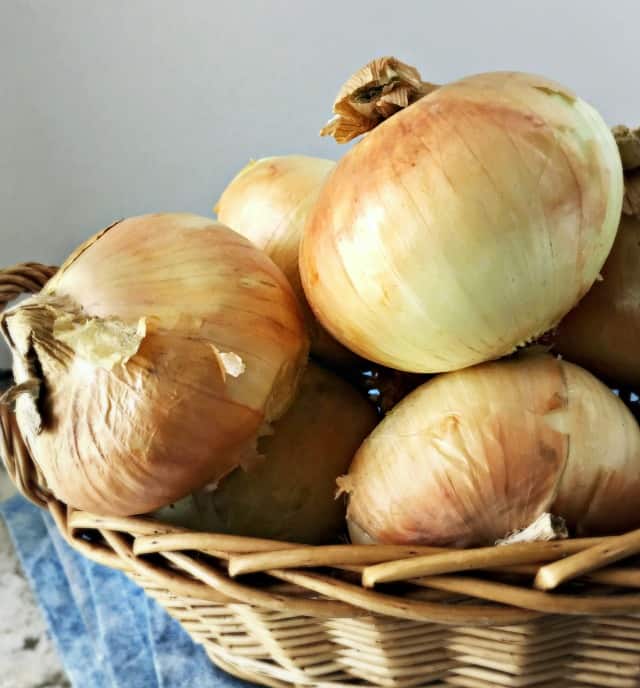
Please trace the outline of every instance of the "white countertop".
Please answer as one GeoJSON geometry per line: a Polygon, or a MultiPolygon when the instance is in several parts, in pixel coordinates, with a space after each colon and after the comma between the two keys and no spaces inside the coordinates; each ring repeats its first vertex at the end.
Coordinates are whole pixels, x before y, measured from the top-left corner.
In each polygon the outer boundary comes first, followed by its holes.
{"type": "MultiPolygon", "coordinates": [[[[0,688],[69,688],[70,684],[64,673],[59,659],[51,640],[48,635],[41,610],[37,605],[30,587],[24,575],[4,523],[0,517],[0,688]]],[[[14,494],[14,489],[3,468],[0,466],[0,502],[14,494]]]]}

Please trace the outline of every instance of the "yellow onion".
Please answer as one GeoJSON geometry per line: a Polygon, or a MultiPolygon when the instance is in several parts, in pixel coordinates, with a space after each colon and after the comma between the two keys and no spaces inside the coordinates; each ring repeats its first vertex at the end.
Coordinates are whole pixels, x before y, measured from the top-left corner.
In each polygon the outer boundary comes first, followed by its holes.
{"type": "Polygon", "coordinates": [[[158,214],[132,218],[116,224],[79,247],[41,293],[4,314],[0,324],[13,353],[16,387],[9,393],[15,400],[18,423],[33,456],[55,496],[73,506],[103,514],[127,515],[146,512],[179,499],[209,481],[219,479],[251,458],[256,438],[266,424],[283,415],[292,399],[306,359],[307,345],[302,318],[293,293],[284,276],[273,262],[243,237],[213,220],[189,214],[158,214]]]}
{"type": "Polygon", "coordinates": [[[285,274],[301,304],[310,336],[312,354],[330,364],[345,366],[356,360],[355,356],[343,347],[320,326],[308,306],[300,280],[298,264],[299,245],[304,225],[326,178],[335,165],[334,161],[298,155],[265,158],[251,162],[230,182],[214,208],[220,221],[247,237],[259,248],[266,252],[285,274]]]}
{"type": "Polygon", "coordinates": [[[441,373],[501,357],[553,327],[584,295],[595,280],[612,246],[620,217],[623,193],[622,167],[614,138],[600,116],[591,106],[559,84],[539,76],[512,72],[479,74],[438,88],[416,81],[417,72],[389,58],[371,64],[346,85],[335,106],[339,117],[326,128],[343,140],[370,127],[418,95],[428,93],[374,128],[340,160],[324,185],[304,230],[299,265],[306,296],[318,319],[338,340],[364,357],[400,370],[441,373]]]}
{"type": "Polygon", "coordinates": [[[194,529],[309,543],[321,543],[335,540],[344,530],[345,500],[335,498],[336,478],[346,471],[359,445],[376,424],[376,415],[370,404],[348,384],[334,374],[310,362],[303,376],[298,395],[289,410],[273,427],[273,434],[259,438],[258,449],[263,459],[247,469],[239,468],[210,489],[200,491],[154,514],[157,518],[194,529]]]}
{"type": "Polygon", "coordinates": [[[613,248],[602,270],[602,279],[596,282],[584,298],[561,322],[552,339],[556,351],[611,382],[633,385],[640,385],[640,352],[638,344],[640,340],[640,220],[634,217],[623,216],[613,248]]]}
{"type": "Polygon", "coordinates": [[[407,543],[465,547],[489,544],[531,524],[545,512],[564,518],[571,532],[577,535],[615,533],[640,526],[640,429],[624,404],[594,376],[576,365],[545,355],[484,364],[436,377],[410,394],[383,420],[361,446],[347,476],[340,479],[341,488],[349,493],[348,516],[352,537],[356,542],[407,543]]]}

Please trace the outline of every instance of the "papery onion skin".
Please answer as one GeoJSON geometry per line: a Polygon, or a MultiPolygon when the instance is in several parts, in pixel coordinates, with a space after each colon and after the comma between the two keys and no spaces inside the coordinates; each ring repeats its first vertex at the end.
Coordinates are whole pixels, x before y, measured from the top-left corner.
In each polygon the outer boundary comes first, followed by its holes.
{"type": "Polygon", "coordinates": [[[611,132],[594,109],[558,84],[541,77],[518,73],[489,73],[470,77],[438,89],[379,125],[341,159],[327,181],[310,216],[301,242],[300,267],[305,294],[318,319],[339,341],[366,358],[397,369],[416,372],[440,372],[458,369],[502,356],[553,327],[589,289],[602,266],[613,243],[621,212],[623,181],[620,157],[611,132]]]}
{"type": "Polygon", "coordinates": [[[590,373],[570,363],[547,356],[527,356],[520,359],[490,363],[436,377],[405,398],[367,438],[356,455],[348,475],[340,479],[341,487],[350,493],[348,514],[354,541],[464,547],[490,544],[527,526],[545,511],[565,518],[572,535],[615,533],[640,526],[640,429],[622,402],[590,373]]]}
{"type": "Polygon", "coordinates": [[[348,384],[332,373],[311,362],[302,377],[299,393],[288,411],[273,427],[273,433],[260,439],[258,449],[265,459],[246,470],[239,467],[210,492],[202,491],[156,513],[153,517],[194,529],[314,544],[336,541],[345,528],[345,499],[335,497],[335,481],[348,467],[356,450],[377,422],[376,415],[369,403],[348,384]]]}
{"type": "Polygon", "coordinates": [[[579,303],[561,322],[552,338],[554,349],[568,359],[577,363],[610,382],[636,386],[640,384],[640,254],[640,220],[632,216],[623,215],[613,248],[602,270],[602,280],[596,282],[587,294],[579,303]]]}
{"type": "Polygon", "coordinates": [[[353,364],[358,358],[338,343],[318,322],[310,310],[301,284],[298,263],[299,245],[306,220],[328,175],[335,166],[335,161],[300,155],[289,155],[265,158],[250,162],[228,185],[215,206],[215,211],[220,221],[249,239],[267,254],[282,270],[292,286],[300,302],[311,339],[311,352],[318,358],[334,366],[343,367],[353,364]]]}
{"type": "Polygon", "coordinates": [[[177,213],[141,216],[122,221],[79,248],[39,295],[3,315],[3,330],[13,345],[15,382],[20,383],[36,371],[42,382],[36,404],[28,394],[17,395],[16,417],[32,454],[54,495],[73,507],[107,515],[135,515],[163,506],[232,471],[247,457],[265,424],[283,415],[293,397],[306,360],[308,344],[296,299],[284,276],[271,260],[238,234],[213,220],[194,215],[177,213]],[[144,335],[120,362],[106,364],[103,350],[110,348],[103,329],[117,317],[117,325],[142,323],[144,335]],[[88,317],[95,336],[83,342],[83,358],[73,352],[83,331],[79,321],[88,317]],[[246,370],[235,378],[238,371],[225,366],[225,353],[239,355],[246,370]],[[70,332],[64,333],[65,315],[76,312],[70,332]],[[34,313],[45,322],[44,327],[34,322],[34,313]]]}

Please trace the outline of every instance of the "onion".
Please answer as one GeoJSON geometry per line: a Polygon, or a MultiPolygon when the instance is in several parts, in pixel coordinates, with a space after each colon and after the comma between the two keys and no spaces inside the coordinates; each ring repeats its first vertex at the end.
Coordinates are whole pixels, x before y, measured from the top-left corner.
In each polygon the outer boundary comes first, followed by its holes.
{"type": "Polygon", "coordinates": [[[632,385],[640,385],[640,358],[637,344],[640,339],[640,207],[637,202],[640,197],[640,130],[632,131],[625,127],[615,127],[615,132],[625,170],[625,201],[624,212],[612,250],[602,270],[602,279],[596,282],[584,298],[561,322],[551,339],[558,352],[611,382],[632,385]]]}
{"type": "Polygon", "coordinates": [[[259,431],[285,412],[294,395],[308,352],[303,323],[293,292],[279,269],[246,239],[212,220],[189,214],[156,214],[128,219],[95,236],[73,254],[41,293],[4,314],[0,323],[14,355],[14,374],[18,385],[9,393],[16,401],[17,421],[33,456],[53,493],[71,506],[103,514],[128,515],[147,512],[180,498],[209,481],[219,479],[250,458],[259,431]]]}
{"type": "Polygon", "coordinates": [[[259,248],[266,252],[285,274],[300,301],[311,340],[311,352],[317,357],[335,366],[343,367],[354,362],[357,358],[342,346],[321,327],[308,307],[300,279],[298,264],[299,245],[303,228],[309,213],[327,176],[335,165],[333,161],[299,155],[279,156],[251,162],[233,179],[223,193],[215,207],[215,211],[222,222],[249,239],[259,248]]]}
{"type": "Polygon", "coordinates": [[[440,88],[422,84],[402,63],[385,58],[368,66],[348,84],[335,105],[339,116],[327,129],[343,139],[362,131],[425,92],[421,98],[376,127],[341,159],[323,187],[305,228],[300,255],[301,279],[310,304],[322,324],[341,342],[364,357],[398,369],[417,372],[445,372],[500,357],[552,328],[584,295],[595,280],[612,246],[620,217],[623,189],[621,161],[613,136],[596,111],[565,88],[543,77],[511,72],[479,74],[440,88]]]}
{"type": "Polygon", "coordinates": [[[640,384],[640,359],[638,343],[640,339],[640,220],[633,217],[623,216],[613,248],[602,271],[602,280],[597,282],[580,302],[562,321],[553,337],[554,348],[565,357],[587,368],[610,382],[634,385],[640,384]]]}
{"type": "Polygon", "coordinates": [[[273,434],[260,438],[258,448],[264,459],[246,471],[239,467],[211,491],[200,491],[155,514],[157,518],[194,529],[309,543],[323,543],[335,540],[344,529],[345,500],[335,500],[335,479],[347,469],[357,448],[376,423],[376,415],[370,404],[348,384],[335,375],[314,364],[309,365],[302,379],[299,393],[290,409],[273,427],[273,434]]]}
{"type": "Polygon", "coordinates": [[[347,476],[340,479],[341,488],[350,494],[348,512],[352,537],[356,542],[466,546],[492,544],[512,532],[525,528],[545,512],[564,518],[574,535],[614,533],[640,526],[640,429],[624,404],[590,373],[570,363],[545,355],[490,363],[436,377],[409,395],[385,418],[361,446],[347,476]]]}

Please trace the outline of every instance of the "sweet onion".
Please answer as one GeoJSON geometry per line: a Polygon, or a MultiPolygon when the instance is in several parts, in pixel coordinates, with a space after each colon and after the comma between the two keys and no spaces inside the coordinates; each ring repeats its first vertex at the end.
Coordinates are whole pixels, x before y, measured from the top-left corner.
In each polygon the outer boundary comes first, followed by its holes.
{"type": "Polygon", "coordinates": [[[352,538],[358,542],[460,546],[489,545],[515,531],[525,528],[546,512],[564,518],[572,535],[615,533],[640,526],[640,429],[626,406],[606,387],[583,368],[548,355],[489,363],[436,377],[410,394],[383,420],[361,446],[347,475],[339,483],[349,495],[348,516],[352,538]]]}
{"type": "Polygon", "coordinates": [[[357,357],[343,347],[321,327],[309,308],[300,280],[298,263],[299,245],[306,220],[329,173],[335,165],[333,161],[299,155],[290,155],[262,159],[249,163],[228,185],[215,206],[215,211],[220,221],[247,237],[259,248],[266,252],[282,270],[292,286],[301,304],[311,341],[311,352],[318,358],[336,366],[345,366],[354,362],[357,357]]]}
{"type": "Polygon", "coordinates": [[[90,239],[72,255],[41,293],[3,314],[0,324],[13,353],[16,387],[9,393],[15,400],[18,425],[53,494],[71,506],[103,514],[128,515],[147,512],[181,498],[209,481],[217,480],[254,457],[256,437],[287,410],[306,360],[308,345],[297,301],[283,274],[272,261],[242,236],[209,219],[189,214],[159,214],[132,218],[118,223],[90,239]]]}
{"type": "Polygon", "coordinates": [[[247,469],[238,468],[218,484],[202,490],[155,514],[157,518],[194,529],[309,543],[321,543],[333,541],[344,531],[345,504],[343,499],[335,499],[336,478],[346,471],[359,445],[376,424],[376,415],[371,405],[347,383],[332,373],[310,362],[302,378],[299,392],[288,412],[274,424],[272,434],[261,437],[257,448],[263,459],[247,469]]]}
{"type": "Polygon", "coordinates": [[[615,140],[601,117],[591,106],[559,84],[539,76],[513,72],[481,73],[439,88],[421,82],[415,70],[386,57],[369,65],[346,84],[335,106],[338,115],[326,130],[343,140],[376,126],[339,161],[327,180],[305,226],[299,262],[303,285],[311,306],[321,323],[341,342],[366,358],[398,369],[417,372],[440,372],[458,369],[502,356],[555,326],[592,286],[611,248],[619,222],[623,196],[622,167],[615,140]]]}

